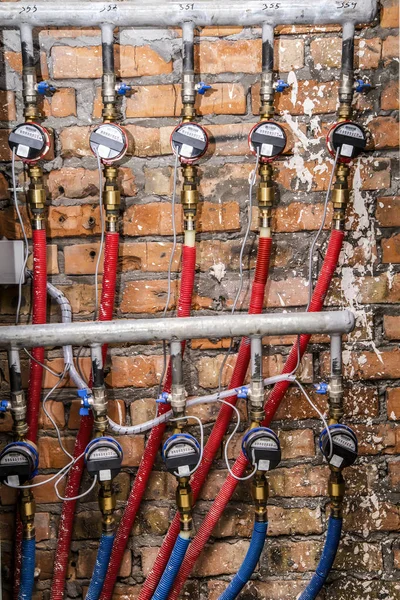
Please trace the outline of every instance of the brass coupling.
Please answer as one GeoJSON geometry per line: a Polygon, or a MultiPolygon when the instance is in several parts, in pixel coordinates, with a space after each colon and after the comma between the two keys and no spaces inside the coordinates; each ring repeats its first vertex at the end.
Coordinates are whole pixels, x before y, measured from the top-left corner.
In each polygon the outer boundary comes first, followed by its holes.
{"type": "Polygon", "coordinates": [[[271,227],[272,209],[274,202],[275,193],[273,181],[273,169],[271,163],[262,163],[259,167],[259,172],[260,180],[257,191],[257,200],[259,209],[260,227],[271,227]]]}
{"type": "Polygon", "coordinates": [[[266,473],[262,471],[257,471],[252,481],[252,486],[251,491],[254,505],[255,509],[255,518],[256,522],[267,522],[267,505],[269,494],[269,488],[266,473]]]}
{"type": "Polygon", "coordinates": [[[338,114],[338,122],[342,122],[350,120],[352,115],[352,110],[351,101],[349,102],[343,102],[343,100],[340,104],[337,114],[338,114]]]}
{"type": "Polygon", "coordinates": [[[181,531],[190,532],[193,526],[192,518],[193,496],[192,490],[189,482],[189,478],[183,477],[179,478],[178,485],[176,492],[176,501],[180,517],[180,527],[181,531]]]}
{"type": "Polygon", "coordinates": [[[328,493],[330,497],[331,503],[331,514],[336,518],[342,518],[342,509],[343,501],[345,493],[345,482],[341,470],[337,468],[330,465],[331,472],[330,477],[328,483],[328,493]]]}
{"type": "Polygon", "coordinates": [[[39,165],[28,165],[28,174],[30,181],[27,195],[28,201],[32,215],[32,221],[34,229],[43,229],[44,227],[46,195],[46,191],[44,186],[43,171],[39,165]]]}
{"type": "Polygon", "coordinates": [[[105,165],[104,169],[105,185],[103,193],[103,202],[106,214],[107,231],[116,231],[119,217],[121,196],[118,183],[118,167],[111,165],[105,165]]]}
{"type": "Polygon", "coordinates": [[[256,380],[252,379],[250,383],[250,387],[248,396],[250,401],[250,411],[249,413],[250,419],[253,423],[257,423],[257,428],[265,416],[264,411],[264,403],[265,391],[264,384],[263,380],[256,380]]]}
{"type": "Polygon", "coordinates": [[[98,496],[99,507],[102,514],[102,528],[104,533],[108,534],[114,531],[115,524],[115,520],[113,515],[116,507],[116,498],[111,481],[101,481],[100,483],[99,498],[98,496]]]}
{"type": "Polygon", "coordinates": [[[343,390],[342,375],[336,375],[331,377],[329,385],[329,423],[330,425],[339,423],[344,415],[343,404],[343,390]]]}
{"type": "Polygon", "coordinates": [[[339,164],[336,170],[336,181],[332,193],[333,211],[334,209],[333,218],[333,227],[336,229],[343,229],[344,227],[346,208],[350,198],[349,184],[348,180],[350,172],[349,166],[345,164],[339,164]]]}
{"type": "Polygon", "coordinates": [[[35,537],[35,530],[34,521],[36,509],[36,505],[31,489],[22,489],[20,496],[19,503],[19,507],[20,515],[23,527],[23,539],[31,539],[35,537]]]}
{"type": "Polygon", "coordinates": [[[197,185],[197,166],[189,164],[184,164],[182,167],[183,182],[181,194],[181,200],[184,216],[184,229],[187,231],[195,231],[195,219],[197,211],[197,206],[199,199],[199,193],[197,185]]]}
{"type": "Polygon", "coordinates": [[[181,113],[182,121],[184,123],[186,123],[194,121],[196,114],[194,103],[185,102],[183,105],[181,113]]]}
{"type": "Polygon", "coordinates": [[[260,111],[260,119],[261,121],[268,120],[272,119],[275,115],[275,111],[273,99],[272,100],[264,101],[261,102],[260,111]]]}

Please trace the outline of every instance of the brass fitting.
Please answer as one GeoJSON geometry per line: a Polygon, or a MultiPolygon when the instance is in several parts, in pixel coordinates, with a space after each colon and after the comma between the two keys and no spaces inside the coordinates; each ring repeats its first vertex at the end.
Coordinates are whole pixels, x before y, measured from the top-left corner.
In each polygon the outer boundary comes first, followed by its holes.
{"type": "Polygon", "coordinates": [[[349,182],[348,181],[350,170],[348,165],[344,164],[339,164],[336,170],[336,180],[332,194],[332,199],[334,212],[333,217],[333,227],[336,229],[344,229],[345,216],[346,208],[350,198],[349,182]]]}
{"type": "Polygon", "coordinates": [[[349,103],[345,102],[341,102],[338,111],[338,122],[342,122],[350,120],[352,115],[352,111],[351,102],[349,103]]]}
{"type": "Polygon", "coordinates": [[[20,515],[23,526],[23,539],[32,539],[35,535],[35,531],[34,520],[36,509],[36,505],[31,489],[22,489],[20,496],[19,505],[20,515]]]}
{"type": "Polygon", "coordinates": [[[116,231],[119,217],[120,203],[121,197],[118,182],[118,170],[117,166],[107,165],[104,168],[105,185],[103,193],[103,201],[106,213],[107,231],[116,231]]]}
{"type": "Polygon", "coordinates": [[[336,518],[341,518],[342,514],[342,506],[345,493],[345,482],[341,470],[337,468],[330,465],[331,472],[330,477],[328,483],[328,491],[331,501],[331,514],[336,518]]]}
{"type": "Polygon", "coordinates": [[[274,103],[273,100],[269,100],[271,101],[263,101],[261,102],[260,111],[260,119],[261,121],[265,121],[273,118],[275,113],[274,103]]]}
{"type": "Polygon", "coordinates": [[[190,231],[195,230],[195,220],[199,198],[199,192],[197,186],[197,166],[193,165],[185,164],[182,167],[183,182],[181,194],[181,202],[184,214],[184,229],[190,231]]]}
{"type": "Polygon", "coordinates": [[[112,102],[108,102],[103,104],[102,114],[103,120],[106,123],[111,123],[117,121],[120,115],[116,107],[116,104],[112,102]]]}
{"type": "Polygon", "coordinates": [[[46,192],[44,187],[43,174],[42,168],[38,165],[28,165],[28,174],[30,181],[27,195],[28,201],[32,215],[32,224],[34,229],[43,229],[44,227],[46,192]]]}
{"type": "Polygon", "coordinates": [[[342,418],[344,413],[343,408],[343,394],[342,375],[336,375],[331,377],[329,385],[329,425],[336,424],[340,422],[342,418]]]}
{"type": "Polygon", "coordinates": [[[264,401],[265,393],[264,384],[263,380],[254,380],[252,379],[250,383],[249,397],[250,401],[250,414],[249,412],[250,419],[253,423],[257,423],[256,427],[258,427],[260,423],[263,419],[265,415],[264,412],[264,401]]]}
{"type": "Polygon", "coordinates": [[[116,505],[116,499],[112,484],[109,480],[100,482],[99,499],[98,497],[99,507],[103,517],[102,522],[103,533],[110,533],[114,531],[115,520],[113,515],[116,505]]]}
{"type": "Polygon", "coordinates": [[[176,501],[178,509],[180,516],[180,525],[181,531],[191,531],[193,526],[192,519],[193,495],[189,481],[188,477],[179,478],[178,486],[176,493],[176,501]]]}
{"type": "Polygon", "coordinates": [[[265,472],[257,471],[252,481],[252,489],[251,487],[252,496],[255,508],[255,520],[258,522],[267,522],[267,505],[269,494],[269,488],[268,483],[265,472]]]}
{"type": "Polygon", "coordinates": [[[26,420],[26,416],[27,410],[25,394],[23,390],[18,391],[20,392],[11,392],[11,410],[13,418],[13,429],[16,439],[20,441],[24,440],[25,436],[28,431],[28,426],[26,420]]]}
{"type": "Polygon", "coordinates": [[[259,167],[260,182],[257,191],[257,200],[259,208],[260,227],[271,227],[272,210],[275,193],[273,182],[273,169],[271,163],[262,163],[259,167]]]}
{"type": "Polygon", "coordinates": [[[194,103],[189,103],[185,102],[187,103],[183,103],[183,107],[181,112],[182,122],[185,123],[194,121],[194,120],[196,116],[196,111],[194,105],[194,103]]]}

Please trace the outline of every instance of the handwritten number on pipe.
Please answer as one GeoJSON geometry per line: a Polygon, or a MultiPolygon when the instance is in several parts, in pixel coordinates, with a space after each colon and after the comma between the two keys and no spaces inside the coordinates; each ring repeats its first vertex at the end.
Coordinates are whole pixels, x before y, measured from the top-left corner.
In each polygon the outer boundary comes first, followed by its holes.
{"type": "Polygon", "coordinates": [[[186,4],[179,3],[179,9],[185,11],[194,10],[194,3],[186,4]]]}
{"type": "Polygon", "coordinates": [[[38,10],[36,5],[28,5],[26,6],[22,6],[20,12],[19,10],[19,14],[26,13],[34,13],[38,10]]]}
{"type": "Polygon", "coordinates": [[[335,4],[337,5],[337,9],[345,9],[349,8],[354,9],[357,7],[357,2],[350,2],[340,1],[335,4]]]}
{"type": "Polygon", "coordinates": [[[262,10],[276,10],[280,8],[281,7],[281,3],[276,3],[272,2],[274,3],[264,3],[263,6],[262,10]]]}
{"type": "Polygon", "coordinates": [[[101,13],[105,12],[109,12],[118,10],[118,8],[116,4],[107,4],[109,5],[105,5],[100,12],[101,13]]]}

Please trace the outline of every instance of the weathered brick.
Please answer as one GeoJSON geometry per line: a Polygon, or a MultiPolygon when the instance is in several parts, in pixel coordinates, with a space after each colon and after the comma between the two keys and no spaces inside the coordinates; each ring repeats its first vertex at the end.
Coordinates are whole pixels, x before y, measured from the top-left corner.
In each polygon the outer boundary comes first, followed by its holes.
{"type": "Polygon", "coordinates": [[[73,88],[60,88],[52,98],[45,98],[43,104],[43,112],[46,117],[54,117],[59,118],[71,116],[76,116],[77,113],[75,91],[73,88]]]}
{"type": "Polygon", "coordinates": [[[366,534],[370,531],[398,531],[400,524],[400,512],[399,507],[388,502],[378,502],[375,498],[367,500],[361,505],[354,505],[348,506],[344,518],[344,527],[345,531],[352,531],[366,534]]]}
{"type": "Polygon", "coordinates": [[[400,235],[394,235],[390,238],[384,239],[383,238],[381,243],[382,247],[382,263],[400,263],[400,235]]]}
{"type": "Polygon", "coordinates": [[[394,197],[380,197],[377,199],[376,218],[380,226],[385,227],[396,227],[400,226],[400,196],[396,196],[394,197]]]}
{"type": "MultiPolygon", "coordinates": [[[[246,587],[246,594],[251,598],[270,600],[292,600],[305,588],[305,582],[294,580],[279,580],[275,579],[268,579],[264,581],[250,580],[246,587]]],[[[214,579],[208,582],[208,596],[209,600],[217,600],[227,587],[227,582],[214,579]]]]}
{"type": "Polygon", "coordinates": [[[111,371],[106,381],[111,387],[149,387],[157,384],[162,371],[163,356],[147,356],[139,355],[130,357],[118,356],[112,356],[112,366],[111,371]]]}
{"type": "MultiPolygon", "coordinates": [[[[325,38],[317,38],[311,42],[310,48],[314,64],[317,68],[337,68],[341,66],[342,46],[342,39],[337,37],[325,38]]],[[[368,39],[357,39],[355,45],[355,65],[359,68],[367,69],[378,68],[380,59],[382,42],[380,38],[372,38],[368,39]]]]}
{"type": "Polygon", "coordinates": [[[384,89],[382,93],[381,100],[381,106],[382,110],[399,110],[399,83],[396,81],[391,81],[384,89]]]}
{"type": "Polygon", "coordinates": [[[0,121],[15,121],[17,117],[16,112],[15,97],[15,93],[11,91],[0,90],[0,121]]]}
{"type": "Polygon", "coordinates": [[[378,117],[370,122],[368,126],[372,136],[375,149],[386,148],[395,148],[399,146],[399,141],[397,133],[398,125],[398,120],[393,117],[378,117]]]}
{"type": "Polygon", "coordinates": [[[398,4],[396,0],[384,0],[381,2],[381,6],[380,23],[381,27],[390,28],[394,28],[399,27],[399,23],[398,4]]]}
{"type": "MultiPolygon", "coordinates": [[[[390,59],[398,57],[399,51],[399,40],[398,36],[388,36],[383,42],[382,51],[382,55],[384,59],[390,59]]],[[[385,61],[385,63],[390,61],[385,61]]]]}
{"type": "Polygon", "coordinates": [[[400,491],[400,460],[392,460],[388,462],[388,471],[391,488],[394,491],[400,491]]]}
{"type": "Polygon", "coordinates": [[[400,388],[388,388],[386,394],[387,392],[387,415],[390,420],[396,420],[400,419],[400,388]]]}

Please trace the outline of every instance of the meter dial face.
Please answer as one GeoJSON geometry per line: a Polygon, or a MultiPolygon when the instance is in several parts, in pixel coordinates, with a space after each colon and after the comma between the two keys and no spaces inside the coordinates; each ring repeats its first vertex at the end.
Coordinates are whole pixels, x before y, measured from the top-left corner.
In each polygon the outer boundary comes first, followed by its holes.
{"type": "Polygon", "coordinates": [[[182,477],[186,477],[190,475],[193,468],[197,465],[200,458],[200,447],[196,439],[192,436],[188,434],[175,434],[166,441],[163,448],[163,457],[168,471],[173,474],[182,477]]]}
{"type": "Polygon", "coordinates": [[[258,123],[250,132],[249,137],[249,146],[252,153],[256,155],[258,151],[261,161],[269,161],[283,153],[287,140],[285,130],[279,125],[272,121],[258,123]]]}
{"type": "Polygon", "coordinates": [[[365,150],[367,143],[367,138],[365,132],[362,127],[355,123],[349,122],[346,122],[335,125],[328,134],[327,141],[329,152],[335,157],[339,148],[338,162],[348,163],[357,157],[365,150]]]}
{"type": "Polygon", "coordinates": [[[339,468],[344,468],[352,465],[355,461],[358,455],[358,446],[357,439],[354,432],[349,427],[342,425],[334,425],[329,428],[332,440],[333,448],[331,448],[330,440],[326,429],[321,433],[320,440],[320,447],[323,454],[328,461],[330,465],[339,468]]]}
{"type": "Polygon", "coordinates": [[[89,141],[91,149],[94,154],[99,156],[104,163],[109,164],[116,162],[122,159],[126,153],[128,148],[128,141],[127,136],[123,128],[116,124],[112,123],[107,123],[98,126],[91,132],[89,141]]]}
{"type": "Polygon", "coordinates": [[[26,162],[33,162],[44,158],[50,148],[50,136],[46,129],[40,125],[35,123],[24,123],[14,128],[10,134],[8,141],[10,149],[15,152],[15,155],[22,160],[26,162]]]}
{"type": "Polygon", "coordinates": [[[257,470],[262,471],[269,471],[277,467],[281,459],[281,452],[279,440],[274,432],[268,428],[260,427],[252,430],[245,435],[242,446],[244,453],[253,466],[257,466],[257,470]]]}
{"type": "Polygon", "coordinates": [[[193,123],[183,123],[176,127],[171,136],[171,145],[174,155],[178,154],[181,162],[191,163],[197,160],[204,155],[208,147],[208,137],[206,132],[200,125],[193,123]]]}

